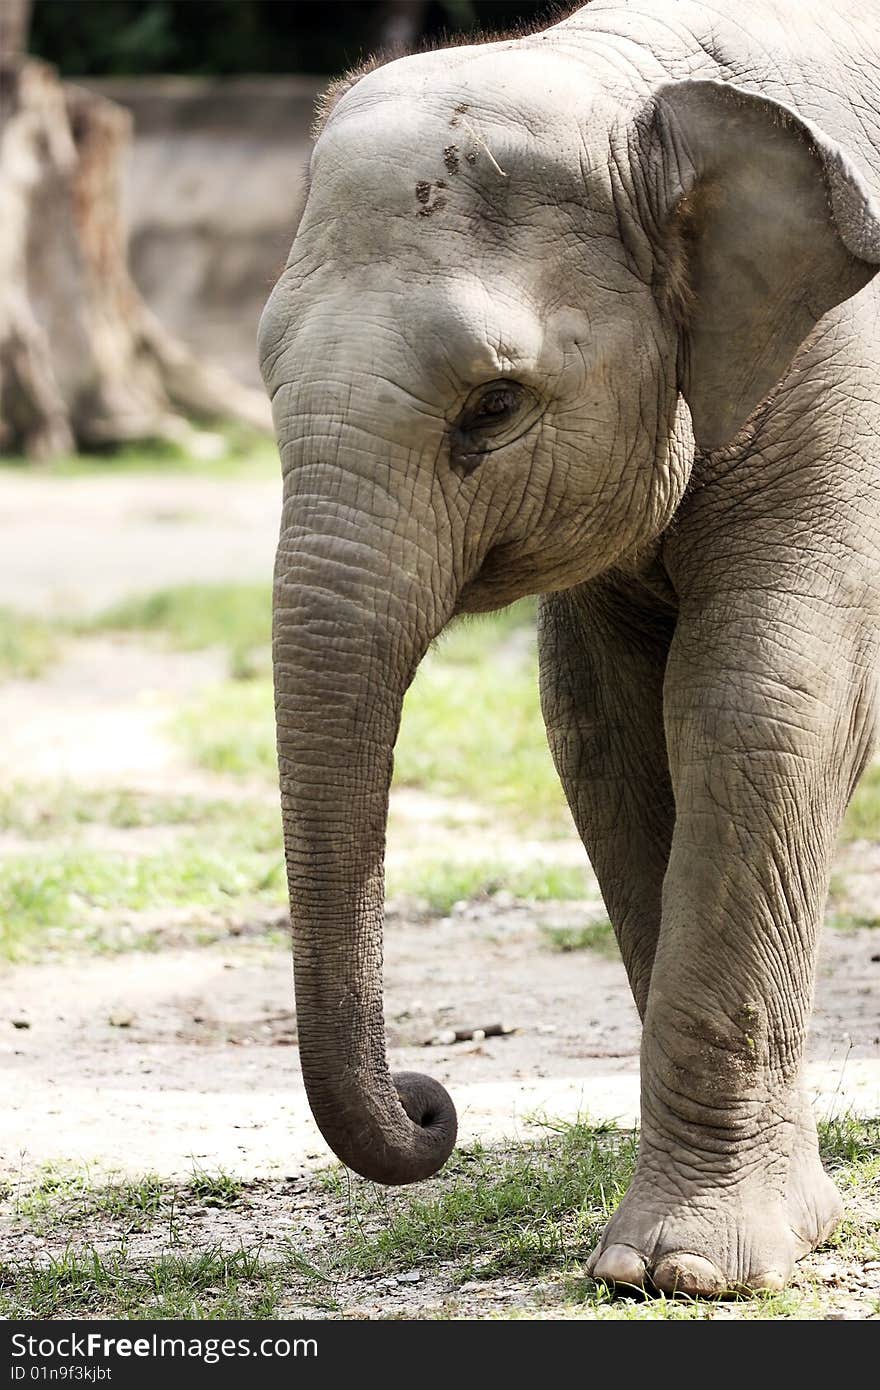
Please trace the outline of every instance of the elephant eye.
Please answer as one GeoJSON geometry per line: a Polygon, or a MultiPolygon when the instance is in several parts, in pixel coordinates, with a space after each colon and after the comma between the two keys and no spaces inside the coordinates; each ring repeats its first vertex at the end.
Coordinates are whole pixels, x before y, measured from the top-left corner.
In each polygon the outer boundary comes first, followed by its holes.
{"type": "Polygon", "coordinates": [[[459,421],[459,429],[466,430],[501,424],[510,419],[522,402],[525,392],[523,387],[514,382],[498,382],[479,389],[479,394],[468,401],[459,421]]]}
{"type": "Polygon", "coordinates": [[[503,448],[522,436],[542,414],[546,404],[533,390],[514,381],[498,380],[477,387],[471,394],[449,434],[452,467],[466,476],[474,470],[488,453],[503,448]]]}

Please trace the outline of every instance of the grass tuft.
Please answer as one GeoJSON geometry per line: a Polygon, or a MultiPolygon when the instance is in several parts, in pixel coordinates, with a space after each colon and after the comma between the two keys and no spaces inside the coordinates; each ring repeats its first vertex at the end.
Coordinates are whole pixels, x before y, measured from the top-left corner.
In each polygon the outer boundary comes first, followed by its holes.
{"type": "Polygon", "coordinates": [[[539,930],[547,947],[554,952],[569,953],[585,950],[593,950],[607,956],[617,956],[618,950],[613,928],[610,922],[606,919],[600,921],[590,922],[578,927],[558,926],[539,924],[539,930]]]}
{"type": "Polygon", "coordinates": [[[421,861],[417,859],[408,863],[405,868],[388,871],[388,896],[405,895],[414,899],[432,913],[447,915],[458,902],[490,900],[503,891],[523,901],[541,901],[581,900],[589,897],[588,881],[584,869],[556,865],[528,864],[519,866],[503,861],[421,861]]]}
{"type": "Polygon", "coordinates": [[[228,1252],[219,1246],[190,1256],[169,1253],[151,1261],[132,1261],[124,1247],[118,1251],[100,1253],[94,1248],[77,1249],[69,1247],[42,1265],[33,1264],[24,1267],[0,1266],[0,1314],[8,1318],[107,1317],[131,1319],[264,1319],[276,1317],[282,1292],[273,1267],[262,1268],[260,1252],[242,1248],[228,1252]]]}
{"type": "Polygon", "coordinates": [[[459,1176],[433,1199],[417,1199],[391,1204],[383,1190],[366,1183],[352,1187],[352,1218],[345,1261],[348,1268],[366,1272],[422,1265],[436,1261],[456,1262],[458,1279],[486,1278],[510,1271],[523,1276],[589,1253],[602,1227],[627,1187],[635,1161],[638,1140],[634,1134],[577,1122],[535,1144],[525,1145],[504,1160],[491,1151],[478,1150],[458,1155],[459,1176]],[[365,1223],[385,1220],[374,1234],[364,1234],[365,1223]]]}
{"type": "MultiPolygon", "coordinates": [[[[245,843],[215,835],[209,848],[198,837],[184,838],[174,850],[132,858],[121,853],[68,849],[16,855],[0,860],[0,956],[15,960],[32,954],[51,935],[51,944],[99,946],[106,940],[106,917],[164,907],[228,913],[233,907],[239,912],[249,903],[283,904],[286,900],[286,878],[280,845],[268,847],[257,838],[245,843]]],[[[138,938],[127,944],[141,945],[138,938]]]]}
{"type": "Polygon", "coordinates": [[[0,680],[15,678],[36,679],[57,655],[57,640],[51,625],[39,619],[0,607],[0,680]]]}
{"type": "Polygon", "coordinates": [[[880,763],[875,763],[869,766],[857,787],[852,799],[845,818],[841,834],[841,838],[845,841],[861,840],[880,841],[880,763]]]}
{"type": "Polygon", "coordinates": [[[271,587],[263,584],[192,584],[178,586],[131,598],[113,606],[81,626],[82,631],[133,631],[160,634],[177,650],[194,650],[222,645],[229,653],[230,673],[235,680],[249,679],[268,670],[271,635],[271,587]]]}

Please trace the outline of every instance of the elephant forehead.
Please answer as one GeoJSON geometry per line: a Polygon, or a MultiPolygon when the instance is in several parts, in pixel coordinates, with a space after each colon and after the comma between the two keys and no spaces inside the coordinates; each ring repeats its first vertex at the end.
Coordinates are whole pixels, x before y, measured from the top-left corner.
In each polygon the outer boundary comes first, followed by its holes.
{"type": "Polygon", "coordinates": [[[389,240],[428,247],[443,243],[450,231],[482,244],[510,238],[518,230],[535,231],[535,222],[582,223],[585,217],[608,214],[612,206],[608,177],[608,132],[613,118],[610,110],[600,117],[595,108],[601,98],[585,94],[583,79],[578,94],[556,88],[551,96],[508,75],[482,90],[471,67],[468,83],[432,66],[433,77],[417,81],[422,57],[369,74],[342,100],[318,142],[312,162],[308,215],[348,242],[372,238],[374,251],[389,240]],[[406,80],[383,75],[413,62],[415,74],[406,80]],[[587,147],[584,130],[594,132],[587,147]]]}
{"type": "MultiPolygon", "coordinates": [[[[599,73],[588,76],[582,63],[559,51],[549,50],[540,43],[515,41],[452,49],[409,56],[373,69],[352,86],[331,113],[327,127],[339,130],[344,122],[370,113],[378,116],[382,107],[390,103],[400,112],[407,103],[439,124],[440,129],[465,142],[472,129],[488,121],[500,130],[518,128],[534,136],[554,137],[568,122],[581,122],[601,106],[611,115],[616,105],[599,73]]],[[[388,123],[394,124],[393,110],[388,123]]]]}

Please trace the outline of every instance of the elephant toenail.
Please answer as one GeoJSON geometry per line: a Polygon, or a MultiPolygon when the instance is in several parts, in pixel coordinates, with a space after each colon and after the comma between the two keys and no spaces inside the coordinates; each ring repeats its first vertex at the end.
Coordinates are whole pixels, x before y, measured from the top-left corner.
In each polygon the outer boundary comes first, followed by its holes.
{"type": "Polygon", "coordinates": [[[728,1290],[731,1286],[714,1264],[699,1255],[681,1252],[664,1256],[652,1271],[651,1280],[659,1291],[668,1294],[681,1294],[693,1297],[718,1295],[728,1290]]]}
{"type": "Polygon", "coordinates": [[[626,1286],[643,1290],[645,1282],[645,1260],[633,1247],[621,1244],[613,1244],[594,1255],[588,1267],[595,1281],[617,1286],[626,1286]]]}

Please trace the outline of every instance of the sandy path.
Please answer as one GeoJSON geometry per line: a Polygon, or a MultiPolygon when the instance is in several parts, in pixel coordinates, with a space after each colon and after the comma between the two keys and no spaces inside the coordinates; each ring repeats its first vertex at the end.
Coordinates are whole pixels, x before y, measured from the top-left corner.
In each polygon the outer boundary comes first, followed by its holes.
{"type": "MultiPolygon", "coordinates": [[[[206,947],[5,968],[0,977],[0,1054],[7,1113],[0,1163],[12,1175],[47,1162],[91,1162],[99,1169],[186,1175],[195,1163],[248,1176],[291,1171],[328,1157],[304,1101],[293,1032],[291,974],[287,954],[254,938],[206,947]]],[[[550,905],[524,910],[493,902],[441,921],[392,920],[388,932],[386,1009],[394,1066],[430,1071],[449,1085],[459,1109],[464,1139],[516,1134],[534,1111],[632,1119],[637,1109],[638,1026],[620,963],[591,953],[555,955],[539,939],[538,922],[580,923],[597,905],[550,905]],[[427,1049],[423,1041],[450,1027],[480,1027],[499,1020],[519,1029],[512,1037],[427,1049]]],[[[278,512],[278,485],[175,476],[56,479],[0,473],[0,601],[47,612],[93,609],[135,592],[187,580],[268,579],[278,512]]],[[[197,773],[167,737],[167,720],[181,702],[223,676],[223,661],[212,653],[168,653],[127,637],[76,641],[41,681],[0,684],[1,767],[7,778],[237,796],[242,784],[197,773]]],[[[880,933],[828,931],[811,1045],[810,1080],[822,1108],[880,1112],[880,933]]],[[[545,845],[442,829],[444,806],[411,792],[394,800],[391,853],[407,854],[418,841],[454,853],[505,854],[578,862],[582,852],[573,837],[545,845]]],[[[866,859],[860,890],[867,903],[877,882],[876,856],[866,859]]],[[[857,867],[848,848],[847,873],[857,867]]],[[[124,832],[136,849],[138,832],[124,832]]]]}
{"type": "MultiPolygon", "coordinates": [[[[8,1175],[48,1162],[87,1163],[96,1170],[186,1176],[195,1165],[248,1177],[295,1173],[329,1156],[308,1112],[298,1068],[289,959],[283,949],[238,942],[203,948],[9,969],[0,985],[0,1048],[7,1112],[1,1164],[8,1175]]],[[[534,1112],[573,1119],[578,1113],[630,1122],[637,1115],[639,1028],[620,963],[588,952],[565,956],[542,948],[535,926],[536,910],[483,907],[421,926],[392,922],[388,931],[386,1011],[394,1067],[427,1070],[448,1085],[458,1105],[463,1140],[523,1134],[534,1112]],[[503,1020],[520,1030],[512,1036],[452,1046],[423,1046],[445,1028],[481,1026],[503,1020]]],[[[880,973],[875,932],[863,930],[849,934],[828,930],[810,1051],[809,1083],[821,1112],[880,1113],[880,1029],[877,1022],[880,973]]],[[[553,909],[554,920],[582,920],[584,908],[572,904],[553,909]]]]}
{"type": "Polygon", "coordinates": [[[252,481],[180,475],[118,475],[57,478],[0,470],[0,603],[34,613],[48,614],[95,611],[131,594],[185,582],[270,581],[280,514],[280,480],[252,481]]]}
{"type": "Polygon", "coordinates": [[[210,780],[193,768],[182,750],[168,737],[166,725],[184,700],[226,677],[228,662],[223,652],[173,652],[121,635],[70,641],[61,661],[51,666],[40,680],[13,680],[0,684],[0,765],[10,781],[69,781],[84,786],[124,786],[180,793],[204,788],[210,780]]]}

